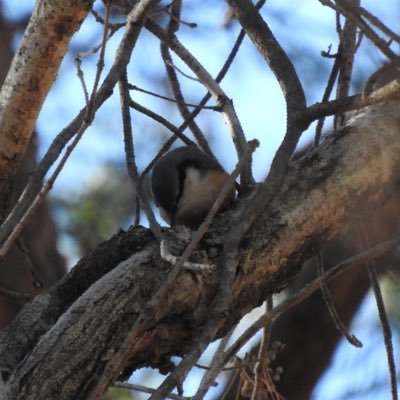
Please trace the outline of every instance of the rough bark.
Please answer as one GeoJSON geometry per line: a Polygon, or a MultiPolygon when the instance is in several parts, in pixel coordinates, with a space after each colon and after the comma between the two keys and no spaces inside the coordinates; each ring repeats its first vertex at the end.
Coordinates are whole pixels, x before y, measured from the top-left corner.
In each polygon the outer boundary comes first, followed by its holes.
{"type": "MultiPolygon", "coordinates": [[[[109,358],[118,348],[127,332],[156,290],[162,283],[170,267],[160,260],[157,245],[149,232],[142,227],[115,236],[78,264],[56,287],[27,305],[0,338],[1,367],[9,373],[7,388],[10,398],[35,398],[84,399],[90,392],[109,358]]],[[[367,108],[360,113],[337,133],[329,138],[318,148],[291,165],[284,186],[268,212],[264,213],[242,243],[239,254],[240,264],[233,286],[233,294],[223,330],[227,330],[248,311],[262,302],[267,294],[281,290],[299,269],[303,261],[323,246],[326,242],[345,230],[350,220],[345,217],[356,208],[374,206],[399,186],[400,144],[398,140],[400,125],[396,102],[367,108]]],[[[215,276],[204,276],[183,271],[155,313],[149,312],[145,315],[145,327],[131,352],[130,370],[146,365],[169,369],[169,356],[173,354],[183,355],[195,338],[199,328],[206,321],[217,284],[215,276]]],[[[212,233],[202,242],[213,262],[236,209],[219,216],[212,233]]]]}
{"type": "MultiPolygon", "coordinates": [[[[312,392],[321,376],[328,367],[337,345],[343,337],[342,333],[335,327],[327,307],[318,291],[307,299],[277,319],[272,326],[271,337],[271,342],[278,341],[284,344],[285,348],[277,354],[276,360],[271,364],[272,369],[278,366],[284,368],[280,380],[276,384],[279,392],[286,400],[307,399],[312,398],[312,392]]],[[[329,243],[323,252],[325,268],[329,268],[361,251],[360,238],[361,220],[368,234],[371,244],[379,243],[400,234],[400,221],[397,216],[400,205],[400,197],[391,195],[383,206],[369,212],[366,219],[363,209],[357,208],[349,220],[350,227],[346,233],[329,243]]],[[[364,268],[356,268],[330,282],[330,287],[334,306],[345,326],[349,326],[362,301],[370,288],[370,282],[367,273],[364,268]]],[[[313,259],[307,262],[300,273],[289,286],[288,292],[293,294],[317,276],[317,267],[313,259]]],[[[226,385],[226,391],[222,397],[227,400],[240,399],[247,399],[244,395],[239,395],[243,382],[236,373],[232,378],[233,382],[226,385]]],[[[383,273],[389,269],[397,266],[398,257],[389,254],[376,260],[379,273],[383,273]]],[[[258,346],[250,352],[256,357],[258,346]]]]}
{"type": "Polygon", "coordinates": [[[3,85],[0,94],[0,191],[2,195],[0,202],[0,216],[4,217],[12,187],[11,182],[20,162],[21,156],[25,151],[31,137],[36,120],[45,98],[55,78],[72,36],[79,27],[89,11],[93,0],[79,0],[57,1],[41,0],[36,3],[36,7],[3,85]]]}
{"type": "MultiPolygon", "coordinates": [[[[334,325],[332,318],[320,293],[316,293],[293,310],[277,320],[272,330],[272,340],[281,340],[287,347],[278,355],[274,364],[283,366],[284,372],[280,381],[277,386],[280,392],[287,400],[302,399],[310,399],[314,388],[321,375],[329,366],[333,354],[339,341],[343,338],[342,334],[334,325]],[[296,353],[296,357],[291,357],[296,353]]],[[[324,262],[327,269],[363,250],[360,238],[360,230],[365,229],[368,233],[371,244],[375,244],[400,234],[400,221],[397,216],[400,204],[400,198],[391,193],[388,199],[384,199],[384,207],[365,210],[357,208],[350,219],[351,225],[346,233],[328,245],[324,250],[324,262]]],[[[349,332],[357,334],[350,326],[353,317],[371,286],[367,271],[362,267],[350,271],[329,284],[334,305],[344,325],[349,327],[349,332]]],[[[397,268],[399,258],[394,254],[388,254],[375,260],[379,273],[384,273],[392,268],[397,268]]],[[[311,279],[315,276],[317,268],[313,263],[306,264],[307,280],[311,279]]],[[[358,338],[365,342],[369,338],[358,338]]]]}

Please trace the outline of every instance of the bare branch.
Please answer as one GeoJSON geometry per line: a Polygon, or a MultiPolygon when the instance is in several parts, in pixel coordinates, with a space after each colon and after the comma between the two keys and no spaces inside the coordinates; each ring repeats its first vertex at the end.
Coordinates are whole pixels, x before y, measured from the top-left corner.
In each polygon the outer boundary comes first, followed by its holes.
{"type": "MultiPolygon", "coordinates": [[[[332,296],[329,290],[327,283],[323,282],[321,285],[321,289],[324,301],[328,309],[336,328],[340,331],[350,344],[356,347],[360,348],[363,346],[362,343],[355,335],[348,332],[339,315],[332,300],[332,296]]],[[[317,256],[317,264],[319,277],[322,277],[324,274],[324,269],[322,251],[317,256]]]]}
{"type": "Polygon", "coordinates": [[[319,0],[322,5],[327,6],[349,18],[353,19],[359,28],[363,33],[384,55],[391,60],[395,59],[396,55],[390,48],[388,43],[383,39],[376,34],[373,30],[360,16],[359,12],[354,10],[349,2],[339,1],[335,3],[330,0],[319,0]]]}
{"type": "MultiPolygon", "coordinates": [[[[195,143],[182,133],[181,130],[174,125],[168,120],[160,115],[152,111],[140,104],[130,99],[130,107],[147,116],[158,122],[169,130],[174,134],[174,138],[177,137],[184,143],[187,145],[195,145],[195,143]]],[[[151,168],[155,165],[151,162],[151,167],[147,166],[145,172],[143,172],[141,178],[147,174],[147,170],[151,170],[151,168]]],[[[159,160],[157,158],[155,161],[159,160]]]]}
{"type": "MultiPolygon", "coordinates": [[[[176,72],[173,66],[172,59],[169,49],[166,43],[162,41],[161,46],[161,53],[164,63],[171,88],[177,103],[178,108],[184,120],[188,120],[190,116],[190,112],[187,107],[178,79],[176,72]]],[[[203,133],[195,121],[191,120],[189,124],[189,128],[192,132],[196,140],[199,145],[205,152],[214,157],[214,156],[203,133]]]]}
{"type": "Polygon", "coordinates": [[[133,141],[131,117],[130,116],[130,100],[127,73],[126,75],[126,69],[121,75],[119,84],[121,104],[123,127],[124,136],[125,156],[128,173],[139,199],[148,219],[150,228],[160,242],[162,238],[161,229],[156,219],[148,198],[143,188],[139,175],[135,159],[134,145],[133,141]]]}
{"type": "MultiPolygon", "coordinates": [[[[46,174],[61,153],[63,149],[71,138],[82,128],[82,124],[87,114],[87,109],[85,106],[80,112],[62,132],[55,139],[29,179],[28,183],[12,211],[2,225],[0,229],[0,244],[3,244],[18,222],[22,219],[24,214],[42,189],[43,180],[46,174]]],[[[139,23],[145,19],[147,9],[157,2],[157,0],[146,0],[139,3],[131,12],[127,18],[126,31],[118,48],[114,62],[108,74],[93,100],[93,110],[97,110],[112,93],[112,89],[118,82],[121,72],[128,63],[140,31],[142,25],[139,23]]]]}
{"type": "Polygon", "coordinates": [[[330,280],[343,273],[350,268],[362,265],[369,260],[377,258],[384,254],[392,251],[400,244],[400,237],[396,237],[388,241],[379,244],[338,264],[327,271],[324,274],[308,284],[302,289],[278,305],[271,311],[263,315],[248,328],[231,346],[226,352],[224,358],[225,363],[229,361],[251,337],[267,323],[274,320],[288,310],[301,302],[315,292],[320,289],[322,282],[330,280]]]}
{"type": "MultiPolygon", "coordinates": [[[[107,41],[108,24],[104,24],[104,28],[102,44],[94,83],[89,102],[86,109],[86,113],[74,139],[65,152],[48,181],[44,183],[42,187],[34,200],[27,210],[16,224],[13,230],[6,239],[6,240],[0,249],[0,256],[4,258],[12,245],[23,229],[28,223],[33,214],[42,203],[55,182],[72,152],[80,140],[83,134],[90,125],[94,117],[95,108],[94,107],[94,100],[96,95],[101,73],[104,67],[104,61],[105,49],[107,41]]],[[[109,12],[107,7],[106,16],[106,20],[108,22],[109,12]]],[[[4,225],[12,218],[10,213],[4,225]]]]}
{"type": "MultiPolygon", "coordinates": [[[[268,370],[269,366],[268,352],[270,341],[270,337],[271,321],[268,321],[263,329],[263,333],[261,341],[259,347],[257,360],[254,365],[254,382],[251,400],[257,400],[262,387],[263,375],[266,373],[270,379],[268,370]]],[[[266,313],[270,312],[273,308],[273,302],[272,295],[270,295],[267,300],[265,306],[265,311],[266,313]]],[[[268,378],[268,384],[267,389],[272,398],[277,397],[273,395],[276,390],[272,382],[268,378]]]]}
{"type": "MultiPolygon", "coordinates": [[[[340,42],[337,57],[339,64],[339,70],[336,95],[336,98],[348,97],[349,93],[355,55],[357,47],[356,46],[356,42],[357,26],[354,18],[347,18],[344,27],[340,34],[340,42]]],[[[340,115],[335,115],[334,122],[335,130],[344,123],[344,116],[339,114],[340,115]]],[[[351,0],[356,13],[358,14],[359,4],[360,6],[360,0],[351,0]]]]}
{"type": "Polygon", "coordinates": [[[252,3],[248,0],[227,0],[230,6],[244,29],[269,65],[276,76],[284,93],[287,109],[287,130],[283,141],[274,157],[269,175],[265,181],[257,190],[246,209],[241,213],[225,241],[223,253],[221,257],[221,264],[229,278],[224,281],[221,291],[227,294],[230,290],[229,286],[231,279],[235,275],[238,262],[236,256],[240,241],[278,192],[284,180],[289,162],[302,132],[306,128],[305,115],[306,107],[304,91],[292,63],[273,35],[268,26],[252,3]]]}
{"type": "MultiPolygon", "coordinates": [[[[178,129],[178,132],[173,131],[168,124],[164,124],[167,128],[174,132],[174,136],[169,139],[164,145],[157,155],[148,165],[143,172],[141,176],[142,178],[149,173],[157,161],[171,146],[175,140],[176,136],[181,138],[185,144],[189,144],[184,139],[179,136],[179,133],[182,133],[188,126],[191,120],[193,120],[200,112],[209,100],[210,100],[211,96],[210,92],[207,92],[200,102],[196,108],[178,129]]],[[[216,78],[216,82],[220,83],[228,71],[240,47],[244,37],[244,30],[241,30],[230,53],[221,69],[216,78]]],[[[251,167],[247,166],[244,171],[250,171],[251,167]]],[[[249,159],[248,163],[251,164],[251,159],[249,159]]],[[[135,102],[135,106],[131,105],[134,107],[138,105],[135,102]]],[[[258,3],[265,3],[262,1],[258,3]]],[[[163,123],[161,120],[158,122],[163,123]]],[[[245,187],[242,188],[246,191],[245,187]]],[[[142,109],[142,106],[139,107],[142,109]]]]}
{"type": "Polygon", "coordinates": [[[37,2],[36,6],[19,48],[16,53],[8,74],[1,89],[0,98],[0,130],[2,134],[0,138],[0,165],[1,169],[0,190],[2,194],[0,208],[0,212],[4,214],[4,207],[7,203],[11,180],[29,141],[38,115],[47,94],[53,82],[72,36],[79,28],[83,20],[90,10],[93,0],[81,0],[56,1],[50,2],[42,0],[37,2]]]}
{"type": "MultiPolygon", "coordinates": [[[[240,159],[246,148],[246,139],[242,128],[240,122],[234,109],[232,101],[228,97],[217,82],[182,44],[178,40],[175,36],[169,35],[159,26],[154,22],[149,19],[146,23],[146,28],[163,42],[167,43],[170,48],[188,65],[206,87],[214,98],[217,103],[220,107],[223,114],[230,129],[239,159],[240,159]]],[[[242,178],[245,186],[252,181],[250,171],[244,171],[242,178]]]]}
{"type": "MultiPolygon", "coordinates": [[[[147,303],[168,278],[169,267],[159,259],[159,247],[153,236],[145,228],[138,227],[126,233],[122,233],[101,246],[86,260],[92,260],[75,267],[63,281],[44,295],[36,297],[22,312],[8,329],[0,333],[1,369],[12,373],[6,384],[14,399],[32,387],[33,382],[40,382],[32,393],[32,399],[38,398],[37,394],[57,390],[62,383],[63,389],[60,400],[72,398],[86,399],[103,372],[107,362],[120,349],[124,339],[136,322],[141,326],[134,346],[127,349],[132,363],[127,373],[145,364],[167,368],[166,362],[170,354],[188,354],[200,331],[210,316],[210,310],[217,288],[215,276],[194,275],[182,271],[167,292],[154,314],[150,305],[147,313],[147,303]],[[56,354],[69,355],[67,364],[58,364],[58,373],[43,386],[43,381],[36,379],[54,369],[56,354]],[[85,371],[70,368],[71,364],[80,365],[85,360],[91,360],[85,371]],[[133,234],[136,245],[122,246],[133,234]],[[16,325],[24,333],[23,338],[14,336],[16,325]],[[70,379],[67,387],[63,370],[67,368],[70,379]],[[120,263],[130,257],[130,262],[120,263]],[[84,346],[85,352],[78,351],[84,346]]],[[[242,243],[238,255],[240,268],[236,271],[228,310],[223,316],[221,328],[214,337],[223,336],[250,308],[263,301],[268,293],[281,289],[287,278],[295,273],[301,262],[329,239],[336,236],[350,221],[346,217],[354,204],[361,205],[377,198],[383,189],[396,183],[400,163],[399,154],[397,104],[386,104],[365,109],[363,117],[358,118],[305,157],[291,165],[285,183],[268,212],[261,214],[256,224],[242,243]]],[[[215,236],[216,243],[222,243],[238,209],[219,215],[209,233],[215,236]]]]}
{"type": "MultiPolygon", "coordinates": [[[[390,380],[392,400],[398,400],[397,380],[397,376],[394,356],[394,352],[392,338],[392,333],[381,290],[378,279],[378,277],[374,260],[367,260],[366,267],[370,279],[376,302],[378,313],[382,328],[385,346],[388,365],[390,380]]],[[[361,225],[361,235],[363,244],[366,249],[370,249],[368,234],[362,222],[361,225]]]]}
{"type": "Polygon", "coordinates": [[[26,293],[15,292],[15,291],[0,287],[0,294],[11,299],[17,300],[19,301],[26,302],[32,299],[33,297],[33,295],[26,293]]]}
{"type": "Polygon", "coordinates": [[[392,400],[398,400],[397,377],[395,362],[393,345],[392,340],[392,334],[388,317],[386,311],[382,294],[379,284],[376,269],[373,261],[369,261],[371,262],[367,262],[367,268],[369,276],[371,281],[374,294],[378,310],[378,314],[381,322],[385,345],[390,379],[391,390],[392,400]]]}
{"type": "MultiPolygon", "coordinates": [[[[337,57],[336,57],[330,74],[328,80],[326,87],[323,94],[322,100],[322,104],[326,103],[329,99],[333,90],[333,88],[337,78],[339,70],[339,62],[337,57]]],[[[314,146],[319,145],[322,133],[322,131],[325,119],[325,115],[324,117],[319,118],[317,124],[315,132],[314,142],[314,146]]]]}
{"type": "MultiPolygon", "coordinates": [[[[155,389],[153,389],[140,385],[127,383],[125,382],[115,382],[112,387],[127,389],[140,392],[145,393],[151,394],[155,392],[155,389]]],[[[179,400],[192,400],[186,397],[173,394],[171,394],[166,397],[166,399],[179,400]]]]}
{"type": "MultiPolygon", "coordinates": [[[[183,100],[181,101],[177,100],[177,97],[173,98],[161,95],[139,87],[135,85],[130,84],[128,85],[130,90],[134,90],[143,93],[148,94],[161,99],[178,104],[182,104],[188,107],[198,107],[198,104],[194,104],[188,103],[183,100]]],[[[205,105],[201,108],[207,110],[220,111],[220,108],[217,106],[207,106],[205,105]]]]}
{"type": "MultiPolygon", "coordinates": [[[[214,354],[210,363],[210,366],[205,373],[202,378],[199,386],[195,394],[191,398],[190,400],[202,400],[207,392],[211,386],[215,383],[216,379],[224,367],[220,361],[220,359],[226,349],[229,341],[232,336],[234,329],[230,329],[232,330],[223,338],[221,340],[214,354]],[[213,373],[209,373],[214,365],[220,366],[220,368],[214,368],[213,373]]],[[[200,366],[196,364],[197,368],[200,366]]]]}
{"type": "Polygon", "coordinates": [[[340,99],[333,100],[320,103],[316,103],[310,106],[307,111],[310,122],[319,118],[344,112],[361,109],[371,105],[398,98],[400,91],[400,79],[395,79],[381,87],[378,87],[371,92],[366,92],[340,99]]]}
{"type": "Polygon", "coordinates": [[[257,49],[268,64],[277,78],[284,94],[287,105],[288,111],[295,111],[296,117],[298,113],[304,110],[305,106],[305,99],[304,92],[299,79],[293,65],[277,41],[266,23],[262,18],[257,9],[249,0],[226,0],[231,7],[242,26],[253,42],[257,49]]]}

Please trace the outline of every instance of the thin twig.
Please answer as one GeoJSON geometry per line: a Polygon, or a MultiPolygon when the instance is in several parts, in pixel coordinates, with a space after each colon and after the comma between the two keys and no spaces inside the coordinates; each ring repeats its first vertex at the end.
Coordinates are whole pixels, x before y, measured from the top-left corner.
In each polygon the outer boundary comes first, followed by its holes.
{"type": "MultiPolygon", "coordinates": [[[[332,297],[326,282],[322,282],[321,286],[321,290],[324,302],[327,307],[336,328],[342,333],[349,343],[358,348],[360,348],[364,345],[362,343],[355,335],[348,332],[337,311],[334,305],[332,297]]],[[[323,261],[322,252],[319,252],[317,256],[317,262],[318,276],[321,277],[324,275],[324,268],[323,261]]]]}
{"type": "MultiPolygon", "coordinates": [[[[107,22],[105,20],[92,6],[91,11],[91,13],[94,17],[96,21],[97,22],[103,25],[107,22]]],[[[125,26],[126,24],[125,22],[113,24],[108,21],[109,30],[113,32],[125,26]]]]}
{"type": "MultiPolygon", "coordinates": [[[[161,95],[157,93],[144,89],[132,84],[129,84],[129,89],[153,96],[167,101],[175,103],[179,105],[182,104],[188,107],[198,107],[198,104],[196,104],[188,103],[184,101],[180,101],[175,98],[173,98],[161,95]]],[[[218,106],[208,106],[204,105],[206,106],[202,106],[202,109],[216,111],[220,111],[220,107],[218,106]]]]}
{"type": "Polygon", "coordinates": [[[374,32],[374,31],[365,21],[359,14],[357,14],[346,5],[346,8],[342,1],[336,1],[336,3],[330,0],[319,0],[322,5],[327,6],[345,16],[353,19],[356,23],[358,27],[364,34],[385,56],[391,60],[395,59],[397,56],[390,48],[387,42],[374,32]]]}
{"type": "Polygon", "coordinates": [[[398,400],[397,381],[395,361],[394,356],[394,352],[392,340],[392,334],[390,324],[385,307],[383,298],[379,283],[375,265],[375,263],[370,261],[371,262],[367,262],[367,269],[374,293],[379,316],[382,327],[387,358],[390,379],[392,400],[398,400]]]}
{"type": "MultiPolygon", "coordinates": [[[[123,382],[115,382],[112,386],[117,388],[121,388],[140,392],[145,393],[152,394],[157,390],[155,389],[149,388],[145,386],[123,382]]],[[[179,400],[189,400],[189,398],[184,396],[180,396],[175,394],[170,393],[166,398],[166,399],[179,400]]]]}
{"type": "Polygon", "coordinates": [[[28,265],[28,268],[32,279],[32,283],[35,288],[40,289],[44,286],[42,281],[38,278],[35,266],[32,259],[31,254],[24,241],[20,236],[16,240],[17,247],[18,247],[20,251],[24,254],[25,259],[28,265]]]}
{"type": "Polygon", "coordinates": [[[80,80],[84,95],[85,99],[86,106],[88,106],[89,102],[89,95],[85,80],[83,71],[81,67],[81,60],[78,56],[74,58],[74,63],[77,69],[77,75],[79,80],[80,80]]]}
{"type": "Polygon", "coordinates": [[[38,208],[45,198],[49,190],[47,182],[45,183],[38,194],[34,199],[30,206],[24,214],[22,218],[16,223],[12,230],[10,234],[6,237],[4,242],[0,249],[0,259],[4,259],[7,254],[15,242],[30,220],[33,214],[38,208]]]}
{"type": "Polygon", "coordinates": [[[94,118],[94,100],[98,90],[101,75],[104,68],[105,62],[104,64],[105,52],[106,47],[109,28],[109,22],[111,5],[106,0],[105,5],[105,20],[102,39],[101,43],[100,52],[97,64],[94,82],[93,81],[93,86],[88,103],[86,119],[90,120],[94,118]]]}
{"type": "Polygon", "coordinates": [[[391,38],[391,40],[400,44],[400,35],[397,34],[387,26],[377,17],[372,14],[366,9],[360,6],[359,10],[360,14],[370,21],[372,25],[374,25],[385,34],[391,38]]]}
{"type": "MultiPolygon", "coordinates": [[[[181,130],[174,125],[167,119],[156,113],[152,111],[140,104],[130,99],[130,107],[147,116],[153,119],[158,122],[169,130],[184,143],[187,145],[195,145],[195,143],[181,132],[181,130]]],[[[145,176],[147,173],[142,173],[141,177],[145,176]]],[[[154,166],[151,165],[150,169],[154,166]]]]}
{"type": "Polygon", "coordinates": [[[191,28],[195,28],[199,25],[197,23],[193,23],[185,21],[180,18],[181,0],[176,0],[174,1],[173,1],[171,6],[171,11],[170,11],[167,6],[164,11],[167,14],[175,21],[177,28],[172,30],[174,31],[174,32],[178,30],[178,26],[181,24],[187,26],[191,28]],[[173,11],[177,10],[175,9],[179,9],[179,14],[173,11]]]}
{"type": "MultiPolygon", "coordinates": [[[[211,375],[210,372],[214,364],[219,364],[221,366],[220,359],[225,351],[229,341],[234,331],[235,327],[230,330],[230,332],[223,338],[222,338],[214,354],[210,363],[210,367],[207,367],[207,372],[203,376],[196,392],[189,400],[202,400],[207,392],[211,386],[215,384],[216,379],[222,369],[215,369],[211,375]]],[[[199,367],[196,363],[195,366],[199,367]]]]}
{"type": "Polygon", "coordinates": [[[327,282],[335,277],[339,276],[350,268],[363,265],[369,260],[377,258],[394,250],[400,243],[400,235],[390,240],[383,242],[340,263],[326,271],[324,275],[315,279],[300,290],[275,307],[272,311],[262,316],[256,321],[229,347],[224,356],[224,363],[228,362],[256,332],[262,328],[268,321],[272,321],[296,305],[303,301],[320,288],[322,282],[327,282]]]}
{"type": "Polygon", "coordinates": [[[199,79],[193,76],[186,73],[180,68],[173,63],[172,60],[170,61],[166,61],[167,64],[173,68],[178,72],[184,77],[188,79],[196,82],[201,83],[199,79]]]}
{"type": "Polygon", "coordinates": [[[123,129],[124,138],[125,156],[128,173],[133,185],[140,200],[140,203],[143,208],[148,219],[150,228],[156,238],[160,241],[162,240],[161,228],[156,219],[153,211],[151,207],[145,191],[143,188],[139,175],[135,160],[135,154],[133,141],[131,117],[130,116],[130,100],[127,75],[126,70],[121,75],[119,83],[123,129]]]}
{"type": "MultiPolygon", "coordinates": [[[[339,70],[336,94],[336,98],[348,97],[349,93],[354,61],[356,49],[356,40],[357,26],[354,18],[348,17],[342,30],[340,36],[340,40],[337,59],[339,62],[339,70]]],[[[334,129],[337,130],[341,126],[342,126],[345,120],[343,114],[336,114],[334,118],[334,129]]],[[[354,2],[354,7],[359,8],[360,0],[350,0],[354,2]]]]}
{"type": "Polygon", "coordinates": [[[353,16],[358,18],[363,17],[383,33],[388,36],[391,40],[395,42],[400,43],[400,36],[383,23],[380,19],[372,14],[364,8],[348,0],[336,0],[337,5],[348,12],[352,12],[353,16]]]}
{"type": "MultiPolygon", "coordinates": [[[[201,64],[180,42],[175,35],[170,35],[151,19],[146,22],[146,28],[153,34],[168,45],[197,76],[209,91],[214,98],[216,102],[221,108],[227,124],[230,129],[235,147],[239,158],[240,159],[246,148],[247,144],[245,136],[232,102],[222,89],[218,83],[201,64]]],[[[250,169],[242,171],[241,179],[247,187],[253,180],[250,169]]]]}
{"type": "MultiPolygon", "coordinates": [[[[392,339],[392,333],[388,316],[385,307],[384,301],[380,287],[376,269],[375,260],[367,260],[366,266],[373,290],[378,311],[378,313],[382,328],[387,358],[390,379],[392,400],[398,400],[396,369],[392,339]]],[[[361,222],[361,228],[362,240],[366,249],[370,249],[368,234],[364,224],[361,222]]]]}
{"type": "Polygon", "coordinates": [[[28,293],[23,293],[14,291],[0,286],[0,295],[7,297],[13,300],[16,300],[24,302],[30,301],[34,296],[28,293]]]}
{"type": "MultiPolygon", "coordinates": [[[[326,87],[324,91],[322,99],[322,104],[328,101],[331,95],[338,75],[339,69],[339,61],[337,57],[336,57],[330,74],[328,80],[326,87]]],[[[318,119],[314,139],[314,146],[318,146],[322,135],[322,131],[325,119],[325,115],[324,117],[318,119]]]]}
{"type": "MultiPolygon", "coordinates": [[[[236,369],[234,373],[234,374],[231,375],[227,385],[225,387],[224,392],[220,400],[225,400],[228,398],[229,392],[234,384],[240,373],[239,369],[236,369]]],[[[236,398],[237,399],[239,399],[238,392],[236,398]]],[[[240,389],[239,385],[238,384],[238,389],[240,389]]]]}
{"type": "MultiPolygon", "coordinates": [[[[167,43],[161,42],[160,49],[161,47],[161,54],[166,70],[171,89],[177,102],[178,109],[185,121],[190,117],[190,112],[186,106],[185,101],[180,85],[176,71],[171,65],[172,63],[172,59],[167,43]]],[[[214,156],[203,133],[197,124],[195,120],[191,120],[189,124],[189,128],[192,132],[197,142],[202,149],[208,154],[213,157],[214,156]]]]}
{"type": "MultiPolygon", "coordinates": [[[[185,100],[181,88],[175,68],[173,66],[172,57],[167,42],[161,41],[160,46],[161,54],[166,70],[171,89],[177,102],[178,108],[185,121],[190,117],[190,112],[185,104],[185,100]]],[[[169,11],[170,19],[167,28],[167,35],[168,39],[173,37],[180,27],[180,18],[182,6],[182,0],[177,0],[172,3],[169,11]]],[[[188,127],[192,132],[199,146],[208,154],[213,157],[214,156],[202,131],[193,118],[189,123],[188,127]]]]}
{"type": "MultiPolygon", "coordinates": [[[[225,76],[237,54],[240,47],[243,41],[245,34],[244,30],[242,29],[237,38],[231,50],[231,51],[216,78],[216,82],[220,83],[225,76]]],[[[211,98],[211,94],[208,91],[201,100],[196,108],[192,112],[189,116],[178,129],[179,133],[181,133],[187,128],[189,124],[200,112],[206,104],[211,98]]],[[[149,173],[155,164],[162,155],[171,147],[173,143],[176,139],[177,133],[174,132],[174,136],[168,139],[167,141],[159,152],[144,170],[141,175],[141,180],[149,173]]],[[[263,0],[258,2],[258,4],[266,2],[263,0]]],[[[251,164],[251,157],[248,161],[249,164],[251,164]]],[[[251,167],[245,167],[248,169],[251,167]]]]}
{"type": "MultiPolygon", "coordinates": [[[[254,382],[251,400],[257,400],[262,383],[262,377],[269,366],[268,352],[270,340],[271,321],[268,321],[263,329],[263,333],[259,348],[257,359],[254,366],[254,382]]],[[[265,312],[267,313],[273,310],[273,300],[271,294],[267,299],[265,306],[265,312]]],[[[268,382],[271,384],[272,383],[273,388],[269,388],[269,392],[273,392],[275,387],[272,382],[268,382]]],[[[267,371],[268,376],[270,375],[267,371]]]]}

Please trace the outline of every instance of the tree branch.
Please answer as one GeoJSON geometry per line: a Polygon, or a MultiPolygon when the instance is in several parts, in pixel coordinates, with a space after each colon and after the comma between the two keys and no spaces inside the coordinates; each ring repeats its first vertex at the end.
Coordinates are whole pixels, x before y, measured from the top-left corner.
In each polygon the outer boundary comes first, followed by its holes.
{"type": "MultiPolygon", "coordinates": [[[[121,233],[83,260],[63,280],[47,293],[36,298],[26,306],[9,327],[0,336],[1,369],[11,374],[6,383],[6,389],[10,398],[37,399],[40,392],[40,397],[66,399],[85,399],[103,370],[108,360],[119,347],[148,301],[165,280],[170,267],[160,260],[156,240],[146,229],[137,227],[126,233],[121,233]],[[51,373],[52,379],[41,379],[51,373]]],[[[217,336],[222,336],[250,309],[262,303],[268,293],[279,291],[299,268],[302,262],[352,222],[346,216],[352,212],[352,207],[359,207],[383,196],[385,187],[391,190],[398,180],[400,165],[399,121],[396,116],[397,103],[369,107],[361,115],[299,161],[290,166],[282,189],[269,208],[269,212],[264,212],[242,242],[238,255],[238,266],[227,311],[217,336]]],[[[155,315],[144,313],[140,331],[133,347],[129,351],[130,360],[127,372],[145,365],[161,368],[165,372],[171,369],[170,354],[185,355],[209,316],[209,305],[214,297],[217,286],[217,277],[181,271],[174,284],[166,293],[155,315]]],[[[215,221],[213,230],[203,244],[212,262],[216,262],[216,244],[222,243],[233,216],[239,210],[235,209],[219,216],[215,221]]]]}
{"type": "MultiPolygon", "coordinates": [[[[2,245],[10,234],[16,225],[22,218],[28,208],[42,189],[42,183],[46,174],[57,159],[65,146],[75,135],[82,125],[87,114],[87,107],[84,107],[74,119],[57,136],[40,162],[31,176],[26,186],[17,203],[0,228],[0,245],[2,245]]],[[[149,7],[153,6],[159,0],[146,0],[139,3],[135,6],[127,17],[126,30],[117,50],[114,62],[103,82],[93,99],[92,109],[94,113],[111,95],[114,87],[118,81],[121,74],[129,61],[144,20],[149,7]]]]}
{"type": "Polygon", "coordinates": [[[0,213],[4,217],[4,208],[7,204],[10,190],[10,183],[28,143],[40,110],[50,88],[55,78],[72,36],[79,28],[83,20],[90,10],[93,0],[81,0],[55,1],[42,0],[37,3],[19,48],[15,55],[8,74],[1,89],[0,96],[0,190],[1,194],[0,213]]]}

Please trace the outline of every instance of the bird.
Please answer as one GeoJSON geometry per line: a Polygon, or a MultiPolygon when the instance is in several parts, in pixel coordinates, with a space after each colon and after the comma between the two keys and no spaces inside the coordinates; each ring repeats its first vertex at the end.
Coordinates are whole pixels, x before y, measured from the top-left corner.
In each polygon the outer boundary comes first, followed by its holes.
{"type": "MultiPolygon", "coordinates": [[[[159,159],[152,169],[151,186],[155,203],[159,209],[161,217],[171,226],[183,225],[191,229],[197,229],[204,220],[215,201],[229,175],[222,167],[216,159],[204,152],[194,145],[190,145],[173,149],[159,159]]],[[[232,202],[235,196],[235,189],[234,184],[226,196],[219,211],[225,210],[232,202]]]]}

